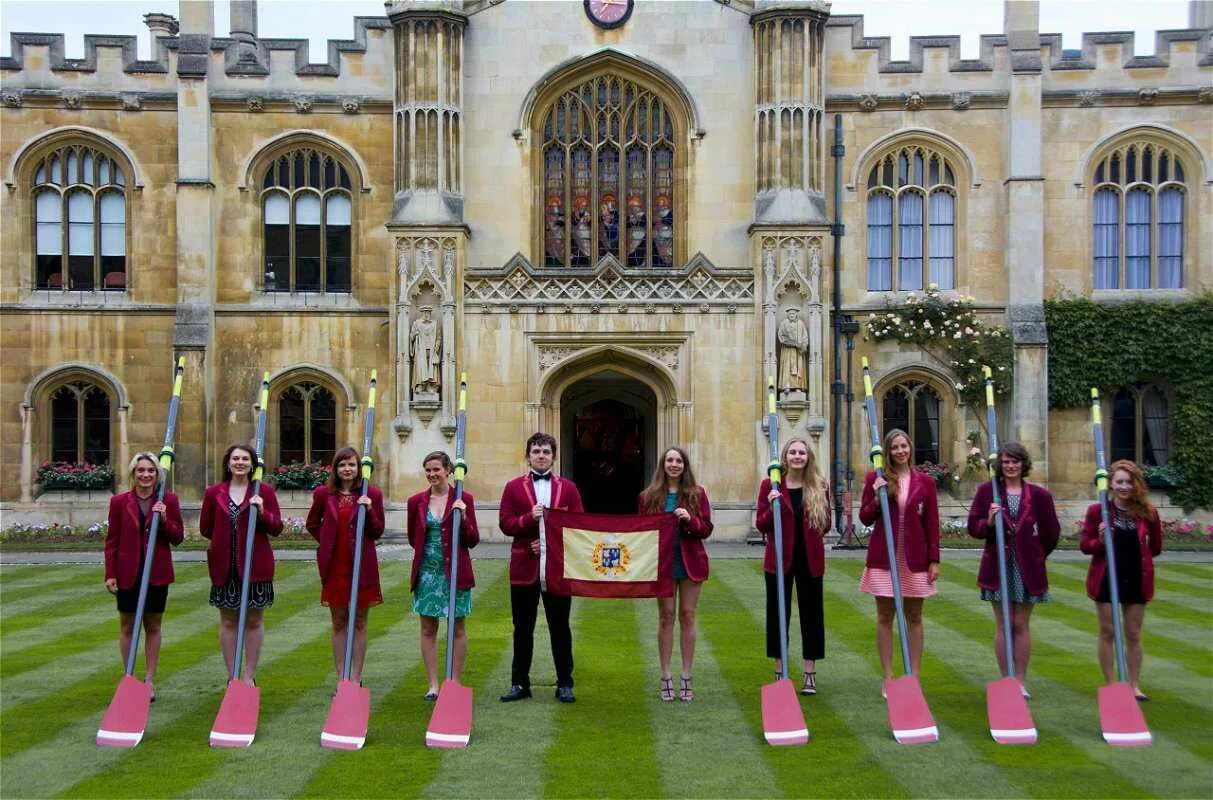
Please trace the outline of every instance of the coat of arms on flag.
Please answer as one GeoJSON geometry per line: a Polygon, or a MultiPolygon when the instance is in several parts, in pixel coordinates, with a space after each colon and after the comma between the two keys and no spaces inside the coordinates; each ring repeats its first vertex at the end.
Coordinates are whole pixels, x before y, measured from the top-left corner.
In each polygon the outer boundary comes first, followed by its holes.
{"type": "Polygon", "coordinates": [[[545,517],[545,538],[541,568],[547,591],[578,596],[618,598],[671,596],[673,592],[673,547],[677,546],[676,519],[672,514],[620,515],[595,514],[550,510],[545,517]]]}

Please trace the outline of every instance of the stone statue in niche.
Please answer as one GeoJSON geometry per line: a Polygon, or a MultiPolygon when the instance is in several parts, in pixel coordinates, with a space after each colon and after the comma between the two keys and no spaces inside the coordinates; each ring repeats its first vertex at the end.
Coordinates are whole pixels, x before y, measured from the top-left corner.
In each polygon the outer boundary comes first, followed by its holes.
{"type": "Polygon", "coordinates": [[[780,322],[777,330],[779,374],[779,386],[782,391],[804,391],[807,387],[806,355],[809,342],[809,332],[804,322],[799,318],[800,310],[795,307],[790,307],[785,310],[786,318],[780,322]]]}
{"type": "Polygon", "coordinates": [[[409,352],[412,363],[412,382],[415,393],[419,395],[423,393],[433,394],[438,392],[441,382],[441,366],[442,334],[440,326],[432,317],[433,308],[427,305],[419,308],[420,316],[411,326],[409,352]]]}

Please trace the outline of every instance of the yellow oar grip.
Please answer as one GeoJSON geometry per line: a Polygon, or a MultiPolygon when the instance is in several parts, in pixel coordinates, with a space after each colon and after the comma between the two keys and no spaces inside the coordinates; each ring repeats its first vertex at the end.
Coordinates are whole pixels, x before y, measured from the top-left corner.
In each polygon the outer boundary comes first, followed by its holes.
{"type": "Polygon", "coordinates": [[[458,410],[462,412],[466,412],[467,394],[467,372],[461,372],[460,379],[460,390],[459,395],[458,410]]]}
{"type": "Polygon", "coordinates": [[[768,414],[776,414],[775,381],[773,376],[768,376],[768,414]]]}
{"type": "Polygon", "coordinates": [[[1092,387],[1091,392],[1092,401],[1091,410],[1093,424],[1101,425],[1101,409],[1099,401],[1099,394],[1098,389],[1092,387]]]}

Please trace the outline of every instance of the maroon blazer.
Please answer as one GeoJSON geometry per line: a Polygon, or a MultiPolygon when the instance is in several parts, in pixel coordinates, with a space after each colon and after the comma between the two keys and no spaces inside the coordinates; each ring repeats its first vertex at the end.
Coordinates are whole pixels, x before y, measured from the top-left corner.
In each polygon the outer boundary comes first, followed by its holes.
{"type": "MultiPolygon", "coordinates": [[[[539,522],[532,517],[531,510],[537,501],[529,473],[509,481],[504,487],[499,509],[499,526],[504,535],[512,538],[509,573],[511,585],[528,585],[539,582],[539,565],[538,556],[531,552],[531,542],[539,537],[539,522]]],[[[580,512],[584,510],[578,489],[572,481],[553,474],[552,481],[551,508],[580,512]]]]}
{"type": "MultiPolygon", "coordinates": [[[[1087,591],[1089,598],[1094,600],[1098,595],[1107,567],[1105,544],[1098,530],[1102,520],[1099,502],[1088,507],[1082,526],[1080,545],[1081,551],[1092,556],[1087,578],[1087,591]]],[[[1148,601],[1154,597],[1154,569],[1153,558],[1161,554],[1163,549],[1161,522],[1157,510],[1153,510],[1149,520],[1137,520],[1137,528],[1141,557],[1143,597],[1148,601]]]]}
{"type": "MultiPolygon", "coordinates": [[[[1051,493],[1043,487],[1024,481],[1017,522],[1013,527],[1005,502],[1005,487],[1000,482],[1000,491],[1004,500],[1002,515],[1005,533],[1013,534],[1006,543],[1009,558],[1012,541],[1025,586],[1029,595],[1038,596],[1047,592],[1048,586],[1045,560],[1058,544],[1060,527],[1051,493]]],[[[987,523],[993,496],[992,484],[988,481],[979,486],[969,511],[968,530],[971,537],[986,540],[976,584],[981,588],[991,590],[999,590],[998,563],[995,528],[987,523]]]]}
{"type": "MultiPolygon", "coordinates": [[[[679,521],[677,528],[679,546],[681,550],[683,564],[689,579],[699,583],[707,580],[709,572],[709,562],[703,541],[710,536],[714,528],[711,518],[711,506],[706,491],[702,486],[698,486],[698,515],[693,515],[686,521],[679,521]]],[[[638,499],[638,513],[648,513],[643,506],[643,492],[638,499]]]]}
{"type": "MultiPolygon", "coordinates": [[[[416,591],[427,534],[427,515],[430,492],[428,488],[411,496],[407,499],[406,535],[414,552],[410,582],[410,591],[416,591]]],[[[457,590],[468,590],[475,586],[474,575],[469,550],[479,543],[480,539],[474,504],[473,495],[465,489],[462,498],[467,507],[461,522],[457,590]]],[[[454,490],[452,486],[447,495],[446,504],[441,523],[441,531],[443,546],[443,571],[449,577],[452,537],[454,490]]]]}
{"type": "MultiPolygon", "coordinates": [[[[234,532],[228,513],[228,482],[211,485],[206,489],[201,507],[199,527],[201,535],[211,541],[206,555],[213,585],[223,586],[227,581],[230,570],[230,544],[232,536],[236,537],[236,574],[243,579],[250,492],[242,500],[234,532]]],[[[274,573],[274,559],[269,537],[280,535],[283,525],[274,488],[264,481],[260,486],[260,495],[263,499],[263,505],[257,517],[253,550],[251,581],[271,581],[274,573]]]]}
{"type": "MultiPolygon", "coordinates": [[[[803,510],[803,542],[810,573],[814,577],[820,577],[824,574],[825,562],[824,533],[809,522],[807,508],[803,510]]],[[[793,509],[787,495],[786,486],[781,485],[782,498],[780,504],[782,531],[782,548],[785,559],[784,564],[784,573],[790,573],[794,566],[790,557],[794,550],[795,522],[793,509]]],[[[760,486],[757,501],[757,512],[755,526],[761,533],[772,534],[774,530],[774,517],[768,497],[772,485],[768,477],[760,486]]],[[[766,535],[765,540],[764,571],[770,574],[776,574],[776,560],[774,536],[766,535]]],[[[825,511],[825,532],[831,528],[830,489],[823,480],[825,511]]]]}
{"type": "MultiPolygon", "coordinates": [[[[926,572],[929,564],[940,562],[940,535],[936,485],[933,478],[912,470],[907,512],[904,523],[903,537],[908,568],[914,572],[926,572]]],[[[859,515],[862,524],[874,526],[868,545],[866,566],[874,568],[890,570],[878,493],[874,490],[875,472],[868,472],[865,478],[859,515]]],[[[889,490],[888,497],[890,514],[895,526],[899,511],[898,498],[889,490]]]]}
{"type": "MultiPolygon", "coordinates": [[[[138,585],[148,535],[153,515],[149,513],[143,525],[139,525],[139,510],[135,492],[131,490],[111,497],[108,516],[108,529],[105,541],[105,579],[115,578],[119,589],[129,589],[138,585]]],[[[161,586],[170,584],[175,580],[170,544],[180,544],[184,538],[184,528],[178,498],[174,493],[165,491],[164,501],[166,508],[159,525],[149,581],[151,585],[161,586]]]]}
{"type": "MultiPolygon", "coordinates": [[[[337,528],[339,512],[338,507],[339,497],[324,484],[314,490],[312,504],[305,522],[306,529],[317,541],[317,564],[322,583],[327,583],[339,534],[337,528]]],[[[379,587],[379,575],[375,542],[384,534],[385,520],[382,492],[373,485],[368,487],[368,496],[371,501],[365,519],[359,580],[359,587],[379,587]]],[[[356,529],[357,511],[356,505],[347,529],[344,533],[352,539],[356,529]]]]}

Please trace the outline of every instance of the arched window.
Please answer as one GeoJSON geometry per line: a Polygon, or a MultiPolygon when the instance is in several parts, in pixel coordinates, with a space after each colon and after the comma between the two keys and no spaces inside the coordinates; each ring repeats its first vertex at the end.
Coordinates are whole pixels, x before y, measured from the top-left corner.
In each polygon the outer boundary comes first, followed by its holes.
{"type": "Polygon", "coordinates": [[[322,385],[309,381],[302,381],[286,387],[278,396],[279,463],[329,464],[336,451],[337,409],[334,394],[322,385]]]}
{"type": "Polygon", "coordinates": [[[664,99],[638,83],[613,74],[600,74],[566,90],[541,115],[541,180],[543,200],[542,238],[543,264],[547,267],[588,267],[610,253],[630,268],[673,268],[676,263],[676,212],[682,200],[676,193],[676,150],[678,121],[664,99]]]}
{"type": "Polygon", "coordinates": [[[88,143],[74,142],[61,145],[41,156],[33,168],[32,191],[34,214],[35,289],[87,291],[98,290],[123,291],[127,288],[126,243],[127,172],[121,161],[101,148],[88,143]]]}
{"type": "Polygon", "coordinates": [[[1093,192],[1093,285],[1095,289],[1174,289],[1183,287],[1183,272],[1186,208],[1186,182],[1184,165],[1175,152],[1166,146],[1148,141],[1129,141],[1108,152],[1096,164],[1092,178],[1093,192]]]}
{"type": "Polygon", "coordinates": [[[332,155],[306,146],[279,154],[265,169],[261,194],[264,226],[264,288],[266,292],[314,292],[347,293],[351,291],[352,201],[351,181],[346,167],[332,155]]]}
{"type": "Polygon", "coordinates": [[[867,250],[869,291],[921,290],[930,282],[942,289],[954,289],[956,284],[956,234],[957,184],[955,167],[946,155],[921,145],[905,145],[885,154],[869,169],[867,184],[867,250]]]}
{"type": "Polygon", "coordinates": [[[1170,402],[1166,393],[1158,387],[1150,384],[1139,384],[1122,388],[1113,395],[1110,437],[1110,454],[1112,460],[1128,459],[1145,466],[1164,466],[1169,462],[1170,442],[1170,402]]]}
{"type": "Polygon", "coordinates": [[[913,460],[916,465],[925,462],[940,463],[941,450],[940,415],[941,406],[939,394],[928,384],[915,380],[907,380],[890,387],[884,394],[882,405],[882,431],[898,428],[905,431],[910,435],[914,449],[913,460]]]}
{"type": "Polygon", "coordinates": [[[61,386],[49,394],[50,429],[49,455],[52,462],[84,463],[96,465],[111,463],[110,444],[111,404],[109,395],[99,386],[84,380],[75,380],[61,386]]]}

